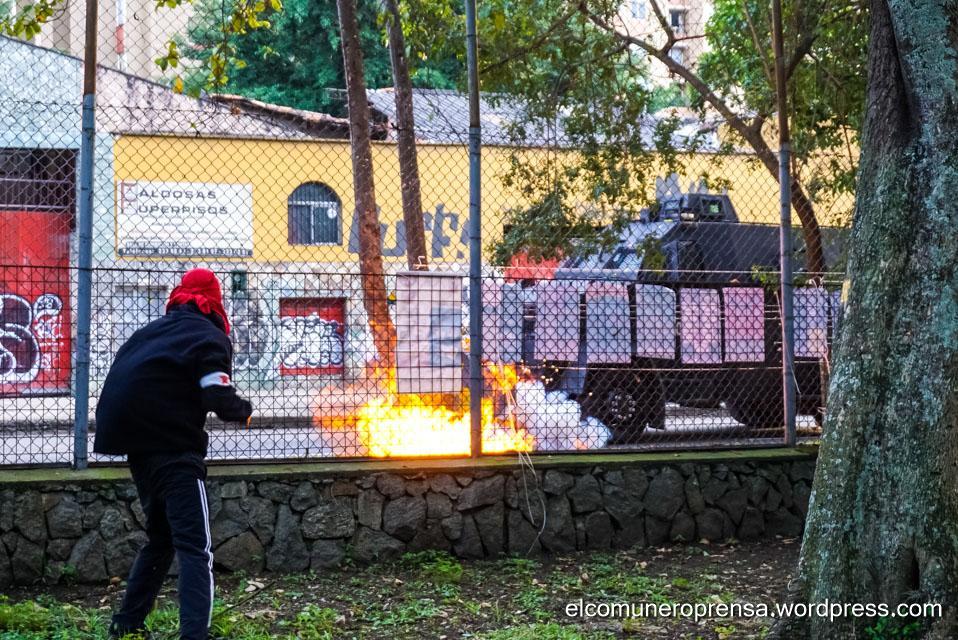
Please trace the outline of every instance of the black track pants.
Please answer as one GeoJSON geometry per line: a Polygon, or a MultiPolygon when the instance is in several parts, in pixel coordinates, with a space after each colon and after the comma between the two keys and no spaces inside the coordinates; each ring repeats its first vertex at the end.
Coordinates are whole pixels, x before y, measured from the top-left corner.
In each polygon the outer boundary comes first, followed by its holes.
{"type": "Polygon", "coordinates": [[[212,571],[213,561],[205,484],[206,471],[203,457],[193,453],[130,456],[130,468],[147,521],[148,542],[138,555],[131,571],[121,609],[113,617],[113,631],[118,634],[142,629],[145,618],[152,609],[175,553],[179,560],[180,631],[182,640],[207,640],[211,621],[214,584],[212,571]]]}

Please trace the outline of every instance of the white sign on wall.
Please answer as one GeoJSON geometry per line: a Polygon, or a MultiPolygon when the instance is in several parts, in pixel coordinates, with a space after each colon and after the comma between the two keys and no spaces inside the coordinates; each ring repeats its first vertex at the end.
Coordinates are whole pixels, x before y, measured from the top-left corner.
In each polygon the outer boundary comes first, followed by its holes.
{"type": "Polygon", "coordinates": [[[117,186],[117,255],[127,257],[188,257],[236,258],[253,257],[252,222],[252,184],[120,181],[117,186]]]}

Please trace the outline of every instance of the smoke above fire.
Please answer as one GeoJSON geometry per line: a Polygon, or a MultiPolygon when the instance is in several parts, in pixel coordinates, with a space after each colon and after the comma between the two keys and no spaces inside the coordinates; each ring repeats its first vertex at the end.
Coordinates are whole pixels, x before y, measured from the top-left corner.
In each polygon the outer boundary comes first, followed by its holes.
{"type": "Polygon", "coordinates": [[[561,391],[546,392],[543,382],[535,380],[519,381],[514,387],[516,421],[531,435],[535,451],[550,452],[596,449],[605,446],[611,435],[610,430],[596,418],[592,417],[583,418],[579,403],[569,398],[567,394],[561,391]]]}

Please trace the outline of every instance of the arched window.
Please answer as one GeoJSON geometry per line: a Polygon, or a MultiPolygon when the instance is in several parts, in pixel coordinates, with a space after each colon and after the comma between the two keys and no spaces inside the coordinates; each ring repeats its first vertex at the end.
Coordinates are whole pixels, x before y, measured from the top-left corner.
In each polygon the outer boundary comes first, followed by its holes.
{"type": "Polygon", "coordinates": [[[342,238],[342,207],[340,199],[332,189],[321,183],[310,182],[300,185],[288,197],[288,236],[290,244],[302,245],[341,244],[342,238]]]}

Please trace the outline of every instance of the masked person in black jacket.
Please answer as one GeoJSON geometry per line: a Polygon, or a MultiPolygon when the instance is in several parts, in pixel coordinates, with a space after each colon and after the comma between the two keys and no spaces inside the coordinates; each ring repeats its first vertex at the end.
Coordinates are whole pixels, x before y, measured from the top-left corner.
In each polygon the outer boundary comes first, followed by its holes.
{"type": "Polygon", "coordinates": [[[180,632],[182,640],[207,640],[211,621],[213,594],[213,562],[205,484],[208,436],[204,428],[207,414],[211,411],[224,421],[248,422],[252,412],[251,404],[238,396],[231,382],[232,348],[228,337],[230,326],[223,306],[220,285],[215,275],[207,269],[193,269],[184,275],[181,284],[172,291],[165,316],[137,330],[118,351],[97,404],[94,452],[127,456],[146,521],[148,541],[135,560],[120,611],[113,616],[111,638],[143,631],[145,618],[151,610],[175,554],[179,557],[180,632]]]}

